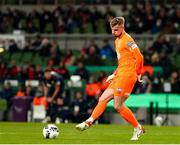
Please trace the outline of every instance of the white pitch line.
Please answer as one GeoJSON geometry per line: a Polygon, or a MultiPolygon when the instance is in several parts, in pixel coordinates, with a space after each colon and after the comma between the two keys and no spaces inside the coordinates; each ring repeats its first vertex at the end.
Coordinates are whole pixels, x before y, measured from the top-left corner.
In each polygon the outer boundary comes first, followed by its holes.
{"type": "Polygon", "coordinates": [[[17,134],[12,132],[7,133],[9,132],[0,132],[0,134],[17,134]]]}

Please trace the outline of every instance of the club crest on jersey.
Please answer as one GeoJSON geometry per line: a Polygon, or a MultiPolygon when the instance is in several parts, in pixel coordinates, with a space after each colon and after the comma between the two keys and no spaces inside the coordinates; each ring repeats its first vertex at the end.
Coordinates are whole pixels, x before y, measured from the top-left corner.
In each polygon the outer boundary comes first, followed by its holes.
{"type": "Polygon", "coordinates": [[[135,43],[135,42],[131,41],[126,44],[131,48],[129,49],[133,50],[138,47],[137,46],[135,43]]]}

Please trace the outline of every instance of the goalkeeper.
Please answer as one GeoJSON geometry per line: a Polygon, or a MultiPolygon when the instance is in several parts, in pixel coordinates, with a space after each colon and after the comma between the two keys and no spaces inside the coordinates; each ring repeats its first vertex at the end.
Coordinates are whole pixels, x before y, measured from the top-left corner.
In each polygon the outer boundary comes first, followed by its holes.
{"type": "Polygon", "coordinates": [[[141,83],[141,72],[143,65],[143,57],[137,45],[131,36],[125,32],[124,25],[125,21],[123,17],[116,17],[110,21],[110,25],[111,27],[112,33],[115,37],[115,47],[117,55],[118,62],[118,66],[115,72],[106,79],[110,83],[108,87],[101,96],[97,105],[92,113],[92,115],[85,121],[77,125],[76,126],[77,129],[82,131],[89,128],[98,117],[104,112],[108,102],[112,99],[114,99],[114,107],[115,109],[120,115],[122,117],[129,123],[131,124],[134,129],[133,135],[131,139],[132,140],[138,140],[141,135],[145,132],[143,127],[140,125],[130,109],[126,106],[125,107],[124,103],[128,98],[137,80],[141,83]]]}

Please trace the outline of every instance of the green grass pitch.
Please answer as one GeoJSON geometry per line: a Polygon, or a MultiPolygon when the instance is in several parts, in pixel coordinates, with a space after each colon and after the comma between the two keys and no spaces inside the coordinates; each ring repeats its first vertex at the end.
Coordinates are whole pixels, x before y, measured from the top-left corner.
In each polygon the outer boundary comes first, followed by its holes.
{"type": "Polygon", "coordinates": [[[132,134],[132,129],[130,125],[126,125],[108,124],[104,125],[98,124],[100,125],[94,125],[89,129],[85,131],[81,132],[76,130],[75,128],[75,124],[60,124],[56,126],[58,126],[60,131],[60,135],[55,139],[44,139],[42,135],[42,130],[45,125],[46,124],[36,123],[13,123],[1,122],[0,125],[0,144],[56,144],[135,144],[166,144],[180,144],[180,126],[178,127],[172,127],[168,126],[164,127],[146,126],[145,125],[146,133],[146,134],[141,137],[139,141],[130,141],[130,138],[132,134]]]}

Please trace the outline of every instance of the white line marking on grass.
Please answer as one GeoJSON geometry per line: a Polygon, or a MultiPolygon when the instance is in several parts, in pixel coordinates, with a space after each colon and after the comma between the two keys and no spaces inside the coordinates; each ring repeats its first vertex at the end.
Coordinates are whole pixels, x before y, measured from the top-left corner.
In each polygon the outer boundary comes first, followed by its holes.
{"type": "Polygon", "coordinates": [[[0,132],[0,134],[15,134],[17,133],[11,132],[0,132]]]}

